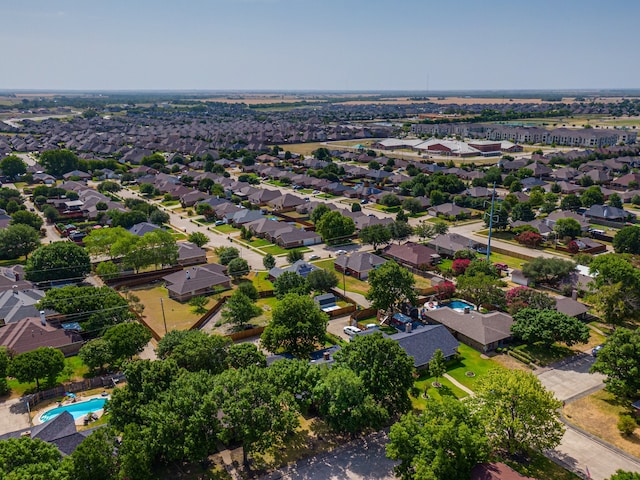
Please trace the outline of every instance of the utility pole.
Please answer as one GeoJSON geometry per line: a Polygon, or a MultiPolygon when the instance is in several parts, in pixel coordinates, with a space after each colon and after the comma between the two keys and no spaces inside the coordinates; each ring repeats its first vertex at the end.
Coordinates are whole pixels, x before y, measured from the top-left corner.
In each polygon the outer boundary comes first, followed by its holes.
{"type": "Polygon", "coordinates": [[[161,307],[163,319],[164,324],[165,336],[167,333],[167,327],[165,313],[163,302],[163,300],[164,299],[160,298],[161,307]]]}

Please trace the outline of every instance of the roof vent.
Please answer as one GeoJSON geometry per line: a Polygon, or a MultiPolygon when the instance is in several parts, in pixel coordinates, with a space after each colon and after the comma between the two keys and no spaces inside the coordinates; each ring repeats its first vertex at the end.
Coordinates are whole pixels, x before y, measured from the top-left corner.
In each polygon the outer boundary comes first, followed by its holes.
{"type": "Polygon", "coordinates": [[[190,273],[187,269],[186,274],[186,279],[189,280],[191,278],[190,273]]]}

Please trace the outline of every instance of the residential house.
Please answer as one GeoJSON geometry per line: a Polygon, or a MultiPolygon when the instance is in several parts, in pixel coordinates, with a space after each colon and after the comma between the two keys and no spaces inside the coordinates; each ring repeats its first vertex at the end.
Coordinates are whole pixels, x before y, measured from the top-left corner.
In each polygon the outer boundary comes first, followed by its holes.
{"type": "Polygon", "coordinates": [[[209,264],[192,267],[163,277],[169,294],[169,297],[182,302],[187,301],[193,297],[212,293],[221,288],[231,288],[231,279],[226,275],[227,267],[217,264],[209,264]]]}
{"type": "Polygon", "coordinates": [[[475,241],[456,233],[447,233],[449,234],[439,235],[427,242],[427,246],[433,248],[440,255],[448,257],[453,257],[456,252],[462,250],[474,250],[483,245],[475,241]]]}
{"type": "MultiPolygon", "coordinates": [[[[20,289],[16,286],[15,288],[3,290],[0,294],[0,325],[15,323],[20,321],[28,317],[38,317],[40,314],[40,309],[36,307],[37,303],[44,298],[45,292],[38,289],[30,288],[20,289]]],[[[49,310],[45,310],[45,314],[51,314],[55,312],[49,310]]]]}
{"type": "Polygon", "coordinates": [[[368,252],[355,252],[349,255],[339,255],[335,261],[334,266],[335,270],[344,273],[360,280],[367,280],[369,272],[377,268],[386,262],[384,258],[368,252]]]}
{"type": "Polygon", "coordinates": [[[185,266],[207,263],[206,251],[202,248],[191,242],[186,241],[184,242],[177,242],[178,250],[178,265],[185,266]]]}
{"type": "Polygon", "coordinates": [[[307,231],[288,225],[289,229],[288,231],[279,230],[274,237],[276,245],[277,244],[284,248],[290,248],[314,245],[322,243],[322,239],[320,235],[311,231],[307,231]]]}
{"type": "Polygon", "coordinates": [[[465,208],[460,207],[452,203],[444,203],[444,204],[433,206],[428,209],[428,213],[432,216],[437,217],[437,216],[456,217],[469,216],[471,213],[471,211],[465,208]]]}
{"type": "Polygon", "coordinates": [[[476,465],[472,470],[470,480],[536,480],[531,477],[527,477],[522,475],[504,463],[498,462],[492,462],[490,463],[484,463],[476,465]]]}
{"type": "Polygon", "coordinates": [[[267,202],[267,204],[273,211],[284,212],[293,211],[298,206],[306,202],[302,198],[292,194],[286,193],[285,194],[275,198],[267,202]]]}
{"type": "Polygon", "coordinates": [[[24,318],[0,328],[0,346],[4,346],[18,354],[34,350],[41,347],[50,347],[62,350],[66,356],[76,354],[84,342],[81,337],[77,332],[56,327],[36,316],[24,318]]]}
{"type": "Polygon", "coordinates": [[[140,237],[144,236],[144,234],[160,229],[161,227],[152,223],[148,222],[142,222],[137,224],[136,224],[129,228],[128,231],[140,237]]]}
{"type": "Polygon", "coordinates": [[[299,260],[291,265],[283,268],[277,267],[272,268],[269,272],[269,278],[273,280],[277,279],[281,275],[286,272],[292,272],[306,278],[309,273],[320,268],[314,265],[303,260],[299,260]]]}
{"type": "Polygon", "coordinates": [[[25,280],[24,266],[20,265],[15,265],[10,267],[0,267],[0,292],[15,289],[22,290],[31,289],[33,286],[32,282],[25,280]]]}
{"type": "Polygon", "coordinates": [[[392,244],[387,246],[383,250],[385,256],[395,260],[401,264],[408,265],[414,268],[420,268],[433,265],[440,261],[440,256],[434,249],[421,244],[410,242],[408,242],[402,245],[392,244]]]}
{"type": "Polygon", "coordinates": [[[281,192],[276,190],[264,189],[259,189],[259,191],[253,193],[247,197],[248,201],[257,206],[264,206],[270,201],[282,196],[281,192]]]}
{"type": "Polygon", "coordinates": [[[86,172],[85,172],[78,170],[73,170],[73,171],[63,174],[63,179],[66,180],[70,180],[74,178],[74,177],[79,179],[83,181],[86,181],[92,178],[91,175],[86,172]]]}
{"type": "Polygon", "coordinates": [[[556,310],[569,316],[584,320],[590,308],[578,301],[572,298],[564,297],[556,297],[556,310]]]}
{"type": "Polygon", "coordinates": [[[264,216],[260,210],[252,210],[243,208],[238,211],[231,213],[226,214],[222,219],[227,223],[232,225],[236,227],[258,220],[264,217],[264,216]]]}
{"type": "Polygon", "coordinates": [[[632,213],[619,208],[606,205],[592,205],[584,214],[585,218],[586,218],[593,222],[605,221],[608,222],[622,223],[626,221],[630,218],[635,218],[635,214],[632,213]]]}
{"type": "Polygon", "coordinates": [[[389,336],[389,338],[397,342],[402,349],[414,360],[414,365],[416,369],[422,369],[427,368],[429,363],[438,349],[443,352],[445,359],[449,360],[455,356],[458,352],[459,343],[449,331],[442,325],[428,325],[415,328],[410,328],[410,332],[400,332],[389,336]]]}
{"type": "Polygon", "coordinates": [[[629,173],[613,180],[612,182],[612,186],[620,188],[629,188],[632,186],[637,189],[640,184],[640,173],[629,173]]]}
{"type": "Polygon", "coordinates": [[[429,320],[443,325],[460,341],[483,353],[489,352],[508,343],[512,339],[510,329],[514,319],[510,315],[501,312],[481,313],[474,310],[459,312],[448,307],[443,307],[433,310],[427,310],[426,315],[429,320]]]}
{"type": "Polygon", "coordinates": [[[191,191],[182,195],[179,199],[181,204],[183,208],[193,207],[196,203],[201,202],[211,197],[212,196],[202,191],[196,190],[191,190],[191,191]]]}

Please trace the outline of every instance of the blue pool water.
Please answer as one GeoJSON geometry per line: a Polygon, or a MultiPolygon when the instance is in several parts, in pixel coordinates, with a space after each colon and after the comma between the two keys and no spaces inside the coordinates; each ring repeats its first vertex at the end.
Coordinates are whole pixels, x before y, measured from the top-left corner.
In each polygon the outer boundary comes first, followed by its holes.
{"type": "Polygon", "coordinates": [[[440,307],[448,307],[455,310],[464,310],[465,308],[469,308],[470,310],[474,310],[475,308],[474,306],[466,302],[458,300],[453,300],[453,301],[446,303],[442,303],[441,302],[440,307]]]}
{"type": "Polygon", "coordinates": [[[65,411],[67,411],[73,416],[74,420],[81,418],[87,414],[104,408],[107,398],[95,398],[90,400],[71,404],[49,410],[44,413],[40,417],[40,421],[44,423],[56,417],[65,411]]]}

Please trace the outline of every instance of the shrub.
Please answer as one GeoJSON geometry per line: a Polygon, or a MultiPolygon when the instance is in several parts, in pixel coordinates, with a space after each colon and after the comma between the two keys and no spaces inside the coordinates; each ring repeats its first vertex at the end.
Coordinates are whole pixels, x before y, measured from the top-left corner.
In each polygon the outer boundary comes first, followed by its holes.
{"type": "Polygon", "coordinates": [[[456,276],[464,274],[471,262],[471,260],[462,258],[453,261],[452,266],[452,270],[454,274],[456,276]]]}
{"type": "Polygon", "coordinates": [[[621,414],[619,418],[617,425],[618,429],[622,435],[628,436],[632,435],[637,427],[637,421],[629,415],[625,414],[621,414]]]}
{"type": "Polygon", "coordinates": [[[525,231],[514,237],[517,242],[528,247],[532,248],[536,248],[540,246],[543,241],[543,237],[538,233],[530,231],[525,231]]]}

